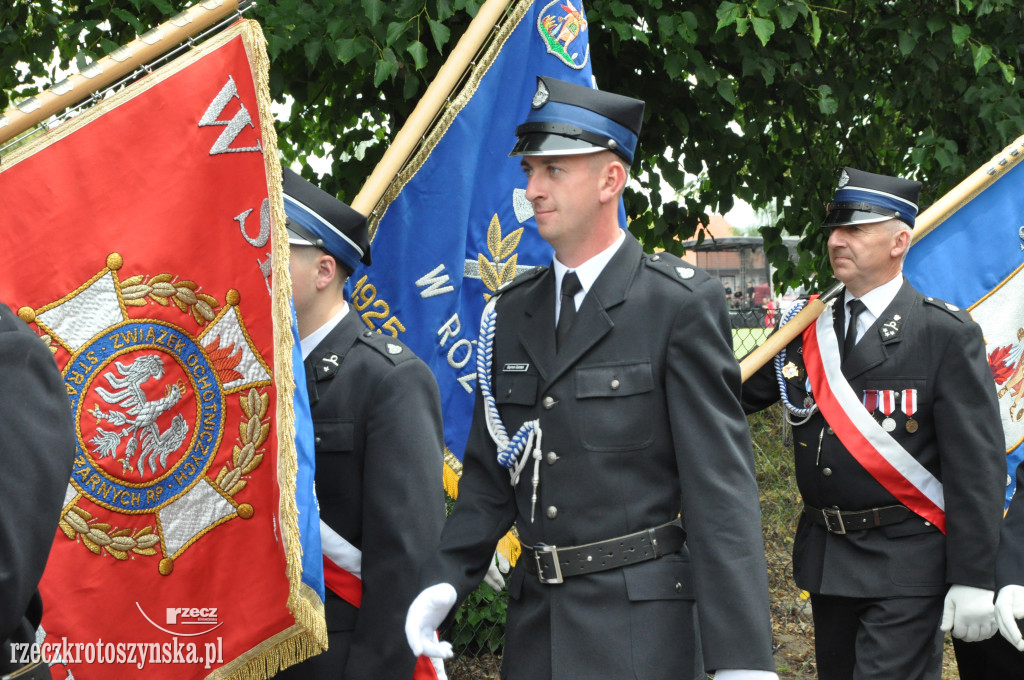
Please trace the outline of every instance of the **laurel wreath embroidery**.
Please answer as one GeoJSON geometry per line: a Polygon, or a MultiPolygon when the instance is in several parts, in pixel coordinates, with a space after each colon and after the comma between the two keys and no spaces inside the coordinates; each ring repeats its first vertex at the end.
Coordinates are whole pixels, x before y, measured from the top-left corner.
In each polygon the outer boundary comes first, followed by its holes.
{"type": "Polygon", "coordinates": [[[247,395],[240,395],[239,399],[242,410],[248,420],[239,424],[240,436],[238,442],[234,445],[231,461],[223,466],[214,481],[227,495],[233,496],[244,488],[248,482],[240,478],[251,472],[262,463],[264,455],[256,450],[266,441],[270,428],[269,417],[264,421],[269,405],[269,393],[260,392],[255,388],[251,388],[247,395]]]}
{"type": "Polygon", "coordinates": [[[150,556],[157,554],[155,547],[159,540],[159,535],[153,532],[153,527],[148,526],[135,531],[127,528],[118,530],[112,528],[110,524],[96,521],[89,512],[72,504],[67,513],[59,520],[59,527],[70,540],[79,539],[92,552],[100,556],[104,550],[119,560],[127,560],[131,553],[150,556]]]}
{"type": "Polygon", "coordinates": [[[514,254],[523,233],[523,228],[519,228],[506,236],[502,236],[500,222],[496,213],[489,223],[487,238],[488,248],[493,260],[488,260],[482,253],[478,253],[478,262],[481,279],[491,292],[484,294],[485,300],[489,301],[494,293],[503,285],[513,280],[516,274],[518,254],[514,254]]]}
{"type": "Polygon", "coordinates": [[[216,315],[215,311],[219,303],[214,297],[198,291],[199,287],[195,282],[187,280],[175,280],[174,276],[167,272],[153,276],[136,275],[121,281],[121,294],[126,306],[145,306],[150,301],[167,307],[172,301],[182,313],[190,314],[200,326],[212,321],[216,315]]]}

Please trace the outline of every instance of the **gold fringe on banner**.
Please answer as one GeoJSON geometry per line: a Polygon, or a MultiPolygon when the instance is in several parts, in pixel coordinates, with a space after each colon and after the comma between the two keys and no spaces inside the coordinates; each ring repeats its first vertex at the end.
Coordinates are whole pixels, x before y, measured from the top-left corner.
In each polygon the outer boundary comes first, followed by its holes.
{"type": "Polygon", "coordinates": [[[517,27],[533,3],[533,0],[519,0],[509,12],[505,20],[495,34],[483,55],[476,63],[467,81],[437,119],[421,145],[392,182],[369,217],[369,225],[371,244],[375,236],[377,226],[390,205],[429,157],[456,117],[469,102],[476,92],[480,82],[496,59],[508,38],[517,27]]]}
{"type": "MultiPolygon", "coordinates": [[[[533,0],[519,0],[511,9],[462,87],[432,126],[423,143],[398,174],[381,199],[369,220],[371,243],[375,236],[377,226],[391,204],[426,161],[458,115],[475,95],[480,83],[495,61],[509,38],[533,4],[533,0]]],[[[444,490],[453,500],[458,498],[458,485],[462,469],[461,461],[445,446],[443,477],[444,490]]],[[[498,549],[514,564],[521,551],[518,539],[510,532],[499,543],[498,549]]]]}
{"type": "MultiPolygon", "coordinates": [[[[295,617],[296,625],[207,677],[231,680],[261,680],[327,649],[327,634],[323,604],[317,594],[301,582],[302,554],[298,525],[298,513],[295,499],[298,465],[295,444],[295,416],[291,391],[277,389],[278,472],[281,498],[280,515],[286,558],[286,571],[289,581],[288,608],[295,617]]],[[[264,150],[264,156],[272,218],[272,287],[275,352],[275,376],[277,385],[296,385],[291,359],[293,348],[290,301],[292,293],[287,253],[288,249],[283,198],[281,166],[277,151],[277,138],[269,91],[269,60],[266,50],[266,41],[257,21],[245,20],[236,28],[241,34],[255,81],[264,150]]]]}

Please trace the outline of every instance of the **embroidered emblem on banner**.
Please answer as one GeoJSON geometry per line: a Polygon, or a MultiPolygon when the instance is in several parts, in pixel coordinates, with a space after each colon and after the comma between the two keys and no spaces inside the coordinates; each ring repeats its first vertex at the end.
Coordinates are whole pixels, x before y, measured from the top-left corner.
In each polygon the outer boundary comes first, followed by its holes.
{"type": "Polygon", "coordinates": [[[576,8],[571,0],[555,0],[545,6],[538,15],[538,32],[546,44],[547,52],[555,56],[568,66],[577,70],[585,67],[589,58],[588,23],[582,5],[582,1],[578,0],[580,7],[576,8]]]}
{"type": "Polygon", "coordinates": [[[970,309],[970,313],[983,329],[987,345],[988,362],[994,378],[1002,421],[1006,451],[1011,452],[1024,442],[1024,328],[1021,323],[1024,313],[1024,265],[970,309]]]}
{"type": "Polygon", "coordinates": [[[519,244],[524,230],[519,228],[506,235],[502,235],[500,220],[495,212],[488,226],[487,241],[490,258],[479,252],[476,261],[467,260],[466,276],[472,276],[471,265],[476,265],[476,272],[488,290],[484,295],[484,299],[489,301],[498,290],[513,280],[518,273],[518,255],[515,251],[519,244]]]}
{"type": "Polygon", "coordinates": [[[39,309],[21,308],[18,316],[35,323],[48,339],[71,354],[62,371],[78,434],[78,447],[59,527],[66,536],[98,555],[109,555],[119,560],[162,554],[157,570],[166,576],[188,547],[228,520],[253,516],[254,506],[236,499],[246,486],[246,478],[260,466],[270,427],[269,392],[259,389],[273,384],[270,368],[250,338],[241,313],[239,292],[228,289],[223,306],[194,282],[167,274],[118,278],[124,260],[116,252],[107,257],[105,269],[68,295],[39,309]],[[181,324],[146,317],[144,309],[149,305],[176,306],[184,317],[181,324]],[[238,431],[231,456],[219,456],[225,434],[238,431]]]}

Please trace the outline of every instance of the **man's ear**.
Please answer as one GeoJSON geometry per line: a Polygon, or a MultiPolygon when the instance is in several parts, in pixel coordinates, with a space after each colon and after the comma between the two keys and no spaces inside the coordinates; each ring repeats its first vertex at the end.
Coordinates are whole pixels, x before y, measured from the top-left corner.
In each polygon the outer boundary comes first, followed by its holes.
{"type": "Polygon", "coordinates": [[[899,259],[903,257],[910,245],[912,238],[912,234],[910,230],[901,228],[897,231],[893,245],[891,249],[890,256],[894,259],[899,259]]]}
{"type": "Polygon", "coordinates": [[[622,162],[618,157],[613,155],[613,158],[604,163],[599,179],[599,198],[601,202],[606,202],[612,200],[617,200],[622,193],[627,180],[627,173],[622,162]]]}
{"type": "Polygon", "coordinates": [[[339,277],[344,276],[344,271],[338,265],[333,256],[324,253],[318,256],[316,264],[316,286],[317,290],[323,290],[339,277]]]}

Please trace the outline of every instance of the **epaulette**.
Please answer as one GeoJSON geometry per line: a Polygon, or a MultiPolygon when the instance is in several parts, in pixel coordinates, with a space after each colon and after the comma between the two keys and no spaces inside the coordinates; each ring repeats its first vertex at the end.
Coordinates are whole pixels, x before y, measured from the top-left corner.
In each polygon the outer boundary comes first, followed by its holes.
{"type": "Polygon", "coordinates": [[[684,261],[677,257],[666,253],[645,254],[643,257],[644,263],[647,267],[664,275],[691,290],[700,285],[710,277],[707,272],[684,261]]]}
{"type": "Polygon", "coordinates": [[[927,304],[943,310],[957,319],[962,322],[973,321],[969,313],[953,304],[937,298],[926,296],[923,301],[927,304]]]}
{"type": "Polygon", "coordinates": [[[510,281],[502,285],[497,289],[496,294],[502,294],[513,288],[518,286],[524,283],[535,279],[547,271],[548,267],[540,265],[517,275],[510,281]]]}
{"type": "Polygon", "coordinates": [[[390,335],[367,330],[360,334],[358,340],[374,349],[388,359],[395,365],[414,358],[414,353],[405,345],[390,335]]]}

